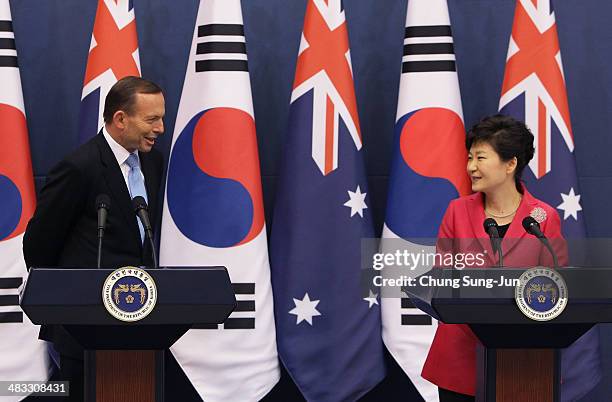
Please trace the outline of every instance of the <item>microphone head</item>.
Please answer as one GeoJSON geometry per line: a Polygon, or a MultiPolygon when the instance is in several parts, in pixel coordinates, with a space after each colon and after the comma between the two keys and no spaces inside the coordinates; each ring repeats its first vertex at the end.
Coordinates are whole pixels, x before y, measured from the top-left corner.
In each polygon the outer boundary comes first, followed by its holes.
{"type": "Polygon", "coordinates": [[[103,194],[99,194],[96,198],[96,207],[97,209],[104,208],[108,210],[109,209],[111,204],[110,198],[107,194],[101,193],[103,194]]]}
{"type": "Polygon", "coordinates": [[[493,227],[497,228],[498,226],[497,222],[492,218],[488,218],[484,220],[483,225],[485,232],[487,232],[488,233],[490,228],[493,227]]]}
{"type": "Polygon", "coordinates": [[[523,227],[528,233],[533,235],[537,237],[542,237],[543,235],[541,231],[539,223],[532,217],[530,216],[526,216],[522,221],[522,225],[523,227]]]}
{"type": "MultiPolygon", "coordinates": [[[[498,225],[496,221],[492,218],[486,218],[483,223],[483,227],[485,231],[489,236],[492,239],[499,239],[498,225]]],[[[494,250],[496,248],[495,243],[493,246],[494,250]]]]}
{"type": "Polygon", "coordinates": [[[533,229],[531,229],[534,225],[538,227],[539,227],[539,223],[532,217],[530,216],[526,216],[522,221],[522,225],[524,229],[528,232],[529,232],[533,229]]]}
{"type": "Polygon", "coordinates": [[[492,248],[494,252],[500,252],[500,262],[502,253],[499,234],[497,222],[492,218],[486,218],[483,223],[484,231],[490,236],[492,248]]]}
{"type": "Polygon", "coordinates": [[[143,209],[147,210],[148,208],[147,204],[145,200],[142,196],[137,196],[132,199],[132,203],[133,207],[136,212],[141,209],[143,209]]]}

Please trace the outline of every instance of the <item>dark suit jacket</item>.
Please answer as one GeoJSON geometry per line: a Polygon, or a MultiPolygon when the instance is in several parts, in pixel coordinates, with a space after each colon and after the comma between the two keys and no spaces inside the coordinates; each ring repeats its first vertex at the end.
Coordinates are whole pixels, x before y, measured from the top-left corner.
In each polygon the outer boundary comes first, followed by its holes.
{"type": "MultiPolygon", "coordinates": [[[[51,170],[46,183],[40,193],[36,210],[26,229],[23,243],[24,257],[28,267],[96,268],[97,258],[97,212],[95,202],[98,194],[107,194],[111,199],[103,242],[102,267],[117,268],[128,265],[141,266],[152,265],[150,248],[147,242],[142,246],[136,217],[126,183],[116,159],[103,135],[100,133],[74,151],[51,170]]],[[[139,153],[142,171],[144,175],[152,226],[155,231],[160,186],[163,172],[163,158],[157,150],[146,153],[139,153]]],[[[40,339],[53,341],[59,353],[82,357],[82,350],[64,331],[57,328],[42,327],[40,339]]]]}

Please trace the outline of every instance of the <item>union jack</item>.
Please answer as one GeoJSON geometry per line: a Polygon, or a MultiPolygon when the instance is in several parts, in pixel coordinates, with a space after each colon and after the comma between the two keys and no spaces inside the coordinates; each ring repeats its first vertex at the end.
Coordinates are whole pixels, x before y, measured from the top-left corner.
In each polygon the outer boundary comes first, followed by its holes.
{"type": "Polygon", "coordinates": [[[536,178],[540,179],[551,170],[551,123],[554,122],[562,135],[564,142],[570,152],[574,151],[574,143],[559,44],[555,16],[549,0],[519,0],[516,7],[515,18],[508,51],[507,61],[499,107],[500,110],[524,92],[524,121],[534,134],[536,154],[529,165],[536,178]]]}
{"type": "Polygon", "coordinates": [[[83,86],[79,126],[79,137],[82,143],[93,136],[102,128],[104,100],[111,87],[120,79],[126,76],[141,76],[140,67],[136,26],[134,10],[131,0],[99,0],[98,3],[83,86]]]}
{"type": "Polygon", "coordinates": [[[362,148],[362,140],[354,88],[345,14],[342,0],[315,0],[308,3],[297,63],[291,99],[291,103],[313,89],[313,100],[312,157],[323,175],[327,175],[338,167],[338,142],[339,124],[341,118],[348,130],[358,151],[362,148]]]}

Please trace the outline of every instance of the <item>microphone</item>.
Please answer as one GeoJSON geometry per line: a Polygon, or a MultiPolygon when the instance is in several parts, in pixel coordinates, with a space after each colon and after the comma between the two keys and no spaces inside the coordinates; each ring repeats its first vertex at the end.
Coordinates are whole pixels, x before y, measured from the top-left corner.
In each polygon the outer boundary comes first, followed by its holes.
{"type": "Polygon", "coordinates": [[[498,253],[499,257],[499,261],[498,266],[503,268],[503,253],[500,239],[499,235],[497,222],[492,218],[486,218],[483,223],[483,227],[485,231],[489,236],[490,238],[493,251],[498,253]]]}
{"type": "Polygon", "coordinates": [[[100,194],[96,197],[97,219],[98,241],[97,264],[97,268],[101,267],[102,241],[104,234],[106,222],[107,217],[111,202],[109,196],[106,194],[100,194]]]}
{"type": "Polygon", "coordinates": [[[158,268],[157,257],[156,258],[155,248],[153,240],[153,234],[149,218],[148,212],[148,208],[147,204],[145,200],[142,196],[137,196],[132,199],[132,204],[135,212],[139,218],[144,228],[146,237],[149,239],[154,267],[154,268],[158,268]]]}
{"type": "Polygon", "coordinates": [[[152,230],[148,214],[148,207],[146,202],[142,196],[137,196],[133,198],[132,203],[135,212],[140,219],[145,231],[147,237],[152,238],[152,230]]]}
{"type": "Polygon", "coordinates": [[[523,219],[522,224],[523,228],[527,231],[526,232],[535,236],[540,239],[546,239],[545,235],[542,232],[540,228],[539,224],[533,217],[529,216],[528,216],[523,219]]]}
{"type": "Polygon", "coordinates": [[[553,259],[554,268],[558,268],[558,262],[557,257],[550,243],[546,237],[541,230],[538,222],[531,216],[527,216],[522,220],[522,225],[526,232],[536,237],[543,243],[550,253],[553,259]]]}

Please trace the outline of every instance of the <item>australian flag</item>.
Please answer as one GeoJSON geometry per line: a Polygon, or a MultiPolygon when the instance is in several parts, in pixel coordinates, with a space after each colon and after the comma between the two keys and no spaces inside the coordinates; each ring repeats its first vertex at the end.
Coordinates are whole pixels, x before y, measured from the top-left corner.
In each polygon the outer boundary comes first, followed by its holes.
{"type": "MultiPolygon", "coordinates": [[[[564,236],[568,238],[580,238],[586,236],[575,165],[574,150],[574,133],[571,126],[569,109],[554,11],[550,0],[518,0],[516,7],[499,107],[501,113],[509,115],[525,122],[534,135],[535,155],[525,172],[523,178],[530,192],[538,198],[557,208],[561,218],[564,236]]],[[[597,329],[595,327],[562,353],[562,401],[573,401],[589,391],[601,378],[598,347],[599,342],[597,329]]]]}
{"type": "Polygon", "coordinates": [[[127,76],[140,76],[140,68],[135,15],[132,0],[98,0],[98,4],[93,29],[86,70],[83,85],[79,118],[79,142],[84,142],[98,133],[103,125],[103,116],[104,102],[110,88],[120,79],[127,76]]]}
{"type": "Polygon", "coordinates": [[[384,378],[384,367],[378,294],[362,290],[361,283],[360,255],[362,238],[373,237],[373,227],[369,211],[369,197],[362,153],[362,141],[354,90],[344,9],[340,0],[318,1],[308,1],[290,105],[289,130],[286,140],[274,214],[271,238],[272,278],[279,353],[282,361],[306,399],[310,401],[335,401],[356,400],[384,378]]]}

